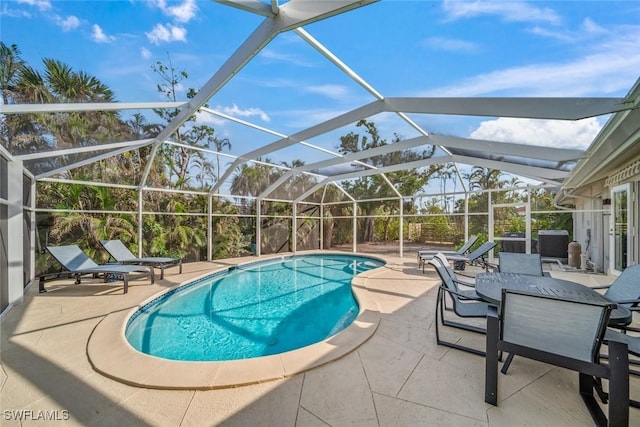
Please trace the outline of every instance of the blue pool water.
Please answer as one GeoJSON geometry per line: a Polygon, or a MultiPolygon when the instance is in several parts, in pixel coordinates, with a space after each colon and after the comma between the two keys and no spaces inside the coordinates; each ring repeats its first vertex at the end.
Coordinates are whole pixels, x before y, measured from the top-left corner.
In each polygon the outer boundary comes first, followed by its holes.
{"type": "Polygon", "coordinates": [[[356,274],[385,265],[381,260],[360,256],[319,254],[317,255],[295,256],[259,262],[214,274],[181,287],[148,303],[133,315],[127,325],[126,336],[130,344],[141,352],[172,360],[209,361],[235,360],[281,353],[322,341],[347,327],[357,316],[359,309],[351,291],[351,281],[356,274]]]}

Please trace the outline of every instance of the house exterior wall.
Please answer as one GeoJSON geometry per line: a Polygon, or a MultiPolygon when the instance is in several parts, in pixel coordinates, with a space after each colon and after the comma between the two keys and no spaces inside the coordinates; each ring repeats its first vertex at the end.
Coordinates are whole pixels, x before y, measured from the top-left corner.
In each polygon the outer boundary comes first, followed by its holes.
{"type": "MultiPolygon", "coordinates": [[[[609,192],[609,197],[611,197],[612,191],[617,187],[624,185],[628,185],[628,198],[629,198],[627,219],[627,249],[628,253],[627,258],[627,265],[631,265],[640,263],[640,244],[639,240],[640,224],[640,156],[637,156],[621,167],[615,170],[611,171],[604,185],[609,192]]],[[[610,215],[611,222],[609,228],[609,233],[613,234],[613,215],[610,215]]],[[[613,257],[613,250],[610,250],[611,257],[613,257]]]]}
{"type": "Polygon", "coordinates": [[[583,256],[593,263],[595,271],[601,272],[606,270],[605,267],[608,259],[605,250],[605,245],[607,234],[607,228],[603,223],[608,220],[609,210],[607,206],[603,206],[603,190],[601,185],[595,184],[585,189],[587,193],[576,199],[575,207],[577,211],[574,215],[574,228],[573,232],[574,240],[581,244],[583,256]]]}
{"type": "Polygon", "coordinates": [[[640,263],[640,156],[637,156],[619,168],[608,171],[606,177],[598,181],[584,186],[579,189],[579,195],[574,195],[575,205],[578,211],[574,215],[574,239],[581,243],[583,251],[594,264],[596,271],[610,272],[610,264],[613,254],[610,239],[613,232],[612,215],[612,189],[620,185],[629,184],[629,195],[630,199],[628,217],[628,252],[627,261],[628,265],[640,263]]]}

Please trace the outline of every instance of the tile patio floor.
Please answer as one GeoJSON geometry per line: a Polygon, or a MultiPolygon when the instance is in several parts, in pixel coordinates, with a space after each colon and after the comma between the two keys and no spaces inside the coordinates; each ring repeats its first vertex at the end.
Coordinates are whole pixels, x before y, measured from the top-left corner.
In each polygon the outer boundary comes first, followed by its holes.
{"type": "MultiPolygon", "coordinates": [[[[49,293],[37,294],[37,286],[32,286],[23,305],[14,307],[2,320],[0,343],[0,425],[5,426],[21,425],[128,426],[468,426],[589,426],[593,423],[578,394],[577,373],[516,357],[508,375],[500,375],[499,407],[484,404],[484,358],[444,347],[436,347],[433,326],[437,277],[430,268],[423,275],[411,253],[404,258],[386,257],[388,264],[365,283],[375,295],[382,316],[374,336],[356,350],[337,360],[289,378],[243,387],[212,390],[164,390],[137,388],[109,379],[94,371],[87,357],[87,342],[94,328],[110,312],[130,309],[158,292],[222,266],[225,262],[185,264],[182,276],[168,269],[164,279],[151,286],[145,281],[130,281],[129,294],[123,295],[121,286],[100,284],[67,285],[64,281],[48,283],[49,293]],[[6,415],[13,410],[31,410],[32,419],[45,411],[64,419],[67,410],[70,419],[58,421],[25,420],[21,423],[6,415]]],[[[612,279],[601,275],[583,275],[553,271],[555,277],[579,279],[588,284],[605,284],[612,279]]],[[[483,347],[485,337],[455,330],[466,343],[483,347]]],[[[631,396],[640,399],[640,379],[632,377],[631,396]]],[[[631,408],[629,425],[640,426],[640,410],[631,408]]],[[[244,261],[232,260],[229,265],[244,261]]]]}

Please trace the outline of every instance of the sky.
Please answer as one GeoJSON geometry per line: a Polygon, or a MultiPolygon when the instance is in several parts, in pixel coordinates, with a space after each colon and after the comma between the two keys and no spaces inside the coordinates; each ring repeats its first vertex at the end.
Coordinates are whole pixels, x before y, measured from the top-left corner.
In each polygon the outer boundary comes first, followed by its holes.
{"type": "MultiPolygon", "coordinates": [[[[380,93],[388,97],[429,96],[467,96],[624,97],[640,76],[640,1],[418,1],[384,0],[305,26],[304,29],[380,93]]],[[[99,1],[3,0],[0,4],[0,37],[6,45],[16,44],[29,65],[39,70],[43,58],[54,58],[97,77],[114,91],[117,101],[165,101],[155,89],[160,77],[151,68],[159,61],[189,73],[179,88],[179,100],[185,100],[187,88],[200,88],[260,24],[262,17],[212,1],[123,0],[99,1]]],[[[292,31],[278,36],[208,101],[210,108],[269,129],[279,135],[290,135],[373,101],[373,97],[292,31]]],[[[605,123],[607,116],[571,122],[434,115],[409,115],[429,133],[560,147],[586,149],[605,123]]],[[[279,139],[275,134],[262,132],[204,113],[198,119],[214,127],[219,136],[229,138],[232,154],[239,155],[279,139]]],[[[388,141],[396,134],[406,139],[419,134],[394,114],[385,113],[371,118],[388,141]]],[[[308,162],[327,158],[326,153],[297,146],[267,156],[277,162],[300,158],[308,162]]],[[[352,126],[307,141],[330,151],[338,147],[339,137],[356,128],[352,126]]]]}

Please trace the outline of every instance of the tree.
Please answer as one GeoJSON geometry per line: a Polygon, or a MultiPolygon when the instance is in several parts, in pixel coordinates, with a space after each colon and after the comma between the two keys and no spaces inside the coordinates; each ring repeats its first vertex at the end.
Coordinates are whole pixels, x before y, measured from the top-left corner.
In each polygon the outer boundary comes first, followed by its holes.
{"type": "Polygon", "coordinates": [[[471,173],[465,176],[469,183],[469,190],[483,190],[500,188],[503,184],[500,178],[502,175],[502,171],[494,169],[486,168],[479,166],[473,166],[471,173]]]}
{"type": "Polygon", "coordinates": [[[13,103],[17,96],[17,85],[20,78],[20,74],[25,64],[24,60],[20,57],[21,53],[17,45],[7,46],[4,42],[0,41],[0,99],[3,105],[7,105],[13,103]]]}
{"type": "Polygon", "coordinates": [[[231,149],[231,144],[228,138],[224,138],[222,139],[218,138],[214,138],[213,142],[217,153],[216,156],[217,165],[216,170],[216,182],[219,182],[220,178],[220,157],[219,153],[225,148],[231,149]]]}
{"type": "MultiPolygon", "coordinates": [[[[183,145],[174,145],[162,144],[160,151],[162,157],[169,170],[171,180],[175,188],[182,189],[189,188],[190,180],[190,170],[195,166],[198,170],[196,176],[203,178],[212,175],[213,166],[202,151],[189,148],[184,146],[185,145],[197,148],[211,149],[218,139],[215,135],[215,129],[207,125],[193,125],[196,118],[194,114],[179,128],[172,135],[174,142],[183,145]],[[194,159],[198,160],[194,165],[194,159]]],[[[174,102],[178,101],[178,93],[183,81],[188,78],[188,74],[185,70],[179,71],[173,66],[170,56],[166,65],[159,61],[151,69],[161,78],[156,87],[158,92],[164,96],[170,101],[174,102]]],[[[155,109],[154,112],[168,125],[179,113],[179,109],[155,109]]],[[[187,98],[191,99],[197,92],[191,88],[186,93],[187,98]]],[[[206,186],[206,181],[199,183],[201,188],[206,186]]]]}
{"type": "MultiPolygon", "coordinates": [[[[281,172],[276,170],[274,167],[267,165],[274,163],[268,158],[264,159],[258,158],[254,164],[244,163],[237,169],[232,179],[231,186],[231,193],[246,197],[256,197],[266,190],[268,186],[276,180],[280,176],[281,172]]],[[[246,205],[246,199],[241,199],[241,204],[246,205]]]]}
{"type": "MultiPolygon", "coordinates": [[[[363,119],[356,124],[356,128],[364,128],[365,134],[361,135],[352,131],[340,138],[339,150],[341,154],[353,153],[386,145],[386,140],[381,137],[374,123],[363,119]]],[[[346,190],[354,195],[356,199],[363,200],[398,196],[382,175],[377,175],[368,177],[361,177],[352,182],[347,182],[343,184],[346,190]]],[[[386,177],[401,194],[412,195],[427,183],[434,170],[430,168],[426,171],[411,169],[387,173],[386,177]]],[[[424,150],[420,152],[410,150],[394,151],[369,158],[368,163],[373,166],[380,167],[430,158],[435,153],[435,147],[431,146],[430,150],[424,150]]],[[[358,236],[361,241],[372,241],[374,237],[374,212],[381,205],[385,205],[390,212],[397,208],[398,202],[394,201],[367,201],[357,203],[364,216],[358,236]]],[[[398,142],[401,138],[395,134],[392,143],[398,142]]]]}
{"type": "MultiPolygon", "coordinates": [[[[9,46],[0,41],[0,101],[5,105],[21,102],[22,96],[19,89],[19,85],[25,66],[25,61],[20,57],[21,53],[16,44],[9,46]]],[[[11,150],[14,147],[22,147],[21,151],[26,152],[31,151],[30,148],[35,143],[37,146],[40,139],[36,128],[29,119],[27,115],[0,115],[0,137],[4,146],[11,150]]]]}
{"type": "MultiPolygon", "coordinates": [[[[81,211],[137,211],[138,193],[133,189],[52,182],[38,182],[38,207],[71,210],[76,212],[51,215],[38,213],[38,221],[51,238],[50,243],[78,243],[91,254],[98,248],[97,240],[118,237],[136,249],[138,218],[135,214],[88,214],[81,211]]],[[[73,112],[24,115],[8,115],[1,118],[3,144],[19,144],[22,152],[97,145],[104,142],[153,138],[159,134],[163,124],[148,122],[144,115],[137,113],[124,119],[116,112],[73,112]]],[[[2,103],[112,102],[115,98],[113,92],[97,78],[54,59],[43,58],[41,70],[30,66],[21,60],[18,46],[6,46],[0,42],[0,76],[2,103]]],[[[144,215],[142,224],[144,253],[151,256],[168,255],[199,259],[206,244],[206,217],[188,214],[205,212],[207,204],[206,196],[145,191],[143,195],[144,210],[159,213],[144,215]],[[163,215],[164,211],[176,215],[163,215]]],[[[217,138],[212,127],[195,124],[193,116],[176,132],[178,145],[160,152],[150,170],[147,186],[192,189],[194,172],[197,185],[201,188],[215,181],[214,166],[203,152],[189,149],[185,146],[208,148],[214,145],[220,150],[231,147],[229,140],[217,138]]],[[[78,167],[63,174],[80,181],[124,183],[139,183],[152,147],[142,147],[78,167]]],[[[214,225],[225,243],[218,253],[223,256],[234,256],[245,253],[247,245],[237,218],[214,217],[214,225]]],[[[162,76],[158,89],[172,100],[177,100],[178,84],[188,74],[160,64],[156,68],[162,76]]],[[[75,161],[75,157],[61,158],[42,159],[42,170],[50,170],[75,161]]],[[[229,202],[219,202],[214,205],[218,211],[237,215],[237,209],[229,202]]],[[[177,110],[160,110],[160,117],[167,122],[177,115],[177,110]]],[[[191,97],[196,92],[189,90],[186,96],[191,97]]]]}

